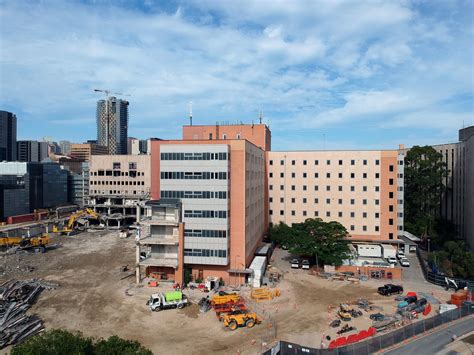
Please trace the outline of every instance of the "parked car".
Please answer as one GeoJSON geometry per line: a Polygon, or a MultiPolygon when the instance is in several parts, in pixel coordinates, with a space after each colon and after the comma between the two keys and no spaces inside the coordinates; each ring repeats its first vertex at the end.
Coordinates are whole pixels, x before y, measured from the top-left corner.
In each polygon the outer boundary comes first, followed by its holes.
{"type": "Polygon", "coordinates": [[[305,259],[305,260],[302,261],[302,269],[309,270],[310,266],[310,265],[309,261],[305,259]]]}
{"type": "Polygon", "coordinates": [[[293,259],[290,261],[291,267],[292,268],[296,268],[296,269],[300,268],[300,264],[298,259],[293,259]]]}
{"type": "Polygon", "coordinates": [[[290,249],[287,247],[289,246],[284,245],[281,245],[281,249],[286,250],[290,249]]]}
{"type": "Polygon", "coordinates": [[[393,257],[388,257],[387,260],[388,263],[395,265],[397,262],[396,258],[392,256],[393,257]]]}
{"type": "Polygon", "coordinates": [[[374,313],[376,314],[372,314],[368,317],[373,321],[382,321],[386,319],[385,315],[384,315],[381,313],[374,313]]]}
{"type": "Polygon", "coordinates": [[[410,265],[410,263],[408,259],[406,258],[402,258],[398,261],[400,261],[400,265],[404,267],[409,267],[410,265]]]}
{"type": "Polygon", "coordinates": [[[396,254],[397,258],[400,259],[405,257],[405,254],[403,250],[398,250],[396,254]]]}
{"type": "Polygon", "coordinates": [[[395,294],[402,294],[403,292],[403,287],[399,285],[389,284],[387,284],[382,287],[379,287],[377,291],[380,295],[389,296],[395,294]]]}

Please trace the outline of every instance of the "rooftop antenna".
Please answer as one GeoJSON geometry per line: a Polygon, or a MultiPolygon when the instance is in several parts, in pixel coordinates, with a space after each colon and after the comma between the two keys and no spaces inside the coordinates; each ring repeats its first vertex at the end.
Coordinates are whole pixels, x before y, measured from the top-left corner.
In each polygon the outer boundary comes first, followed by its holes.
{"type": "Polygon", "coordinates": [[[259,123],[262,124],[263,115],[263,111],[261,109],[259,112],[259,123]]]}
{"type": "Polygon", "coordinates": [[[190,101],[189,104],[189,114],[190,124],[192,127],[192,101],[190,101]]]}

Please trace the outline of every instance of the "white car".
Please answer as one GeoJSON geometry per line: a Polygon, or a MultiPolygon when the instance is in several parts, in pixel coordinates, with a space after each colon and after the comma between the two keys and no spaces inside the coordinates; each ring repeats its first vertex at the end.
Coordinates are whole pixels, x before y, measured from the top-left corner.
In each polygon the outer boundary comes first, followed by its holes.
{"type": "Polygon", "coordinates": [[[405,267],[409,267],[410,265],[410,263],[408,259],[406,258],[401,258],[400,261],[401,266],[405,267]]]}
{"type": "Polygon", "coordinates": [[[397,261],[395,257],[392,256],[387,258],[387,262],[394,265],[395,263],[396,265],[397,261]]]}
{"type": "Polygon", "coordinates": [[[310,266],[310,264],[308,260],[303,260],[302,263],[302,269],[307,270],[309,270],[310,266]]]}
{"type": "Polygon", "coordinates": [[[299,269],[300,268],[300,264],[298,259],[292,259],[290,262],[291,268],[299,269]]]}
{"type": "Polygon", "coordinates": [[[398,250],[396,255],[398,259],[406,258],[405,257],[404,251],[400,250],[398,250]]]}

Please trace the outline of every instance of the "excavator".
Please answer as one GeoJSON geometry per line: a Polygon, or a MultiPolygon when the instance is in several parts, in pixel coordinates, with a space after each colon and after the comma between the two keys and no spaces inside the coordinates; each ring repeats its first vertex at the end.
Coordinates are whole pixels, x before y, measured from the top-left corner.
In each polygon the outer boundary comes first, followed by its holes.
{"type": "Polygon", "coordinates": [[[100,216],[96,212],[89,208],[84,208],[86,209],[78,211],[70,215],[68,223],[61,228],[58,227],[58,225],[54,225],[51,231],[55,233],[59,233],[62,235],[69,235],[73,232],[78,229],[77,223],[78,219],[82,218],[86,218],[91,219],[100,220],[100,216]]]}
{"type": "Polygon", "coordinates": [[[42,235],[28,238],[29,237],[0,237],[0,248],[7,249],[13,247],[20,247],[21,249],[25,249],[38,248],[42,252],[46,251],[46,247],[50,242],[50,237],[46,234],[42,235]]]}

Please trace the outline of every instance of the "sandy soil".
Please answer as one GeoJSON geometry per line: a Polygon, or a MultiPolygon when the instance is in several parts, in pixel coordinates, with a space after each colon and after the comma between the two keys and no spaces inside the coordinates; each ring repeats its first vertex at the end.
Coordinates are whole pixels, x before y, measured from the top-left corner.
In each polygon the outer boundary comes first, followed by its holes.
{"type": "MultiPolygon", "coordinates": [[[[134,287],[134,277],[122,278],[133,271],[135,247],[133,238],[119,239],[116,233],[82,233],[72,237],[53,237],[53,242],[60,242],[62,247],[43,254],[8,255],[0,257],[1,282],[11,278],[41,278],[59,283],[60,287],[56,290],[44,292],[30,312],[36,312],[45,322],[47,328],[60,328],[80,331],[89,336],[106,337],[115,334],[125,338],[137,340],[157,354],[235,354],[239,351],[243,354],[258,354],[276,338],[319,348],[322,335],[335,337],[335,331],[327,326],[335,317],[335,310],[329,311],[332,305],[334,309],[342,302],[352,302],[363,296],[383,308],[388,313],[393,312],[395,303],[392,298],[377,296],[376,289],[381,283],[367,282],[356,285],[345,282],[333,282],[317,278],[301,270],[286,270],[287,261],[281,260],[281,251],[276,250],[274,266],[281,269],[284,275],[279,285],[282,295],[272,301],[261,302],[253,307],[264,317],[262,323],[251,329],[242,328],[232,332],[225,328],[212,312],[201,314],[196,304],[181,310],[168,310],[160,312],[151,312],[145,304],[151,293],[169,289],[170,285],[161,285],[157,288],[134,287]],[[130,272],[121,272],[121,265],[131,265],[130,272]],[[33,271],[26,271],[24,265],[33,266],[33,271]]],[[[367,314],[350,322],[360,330],[367,329],[371,324],[367,314]]],[[[204,294],[197,290],[187,291],[191,299],[199,300],[204,294]]],[[[442,290],[437,289],[438,297],[445,297],[442,290]]],[[[249,294],[249,289],[243,289],[242,294],[249,294]]],[[[420,285],[428,290],[431,285],[420,285]]]]}

